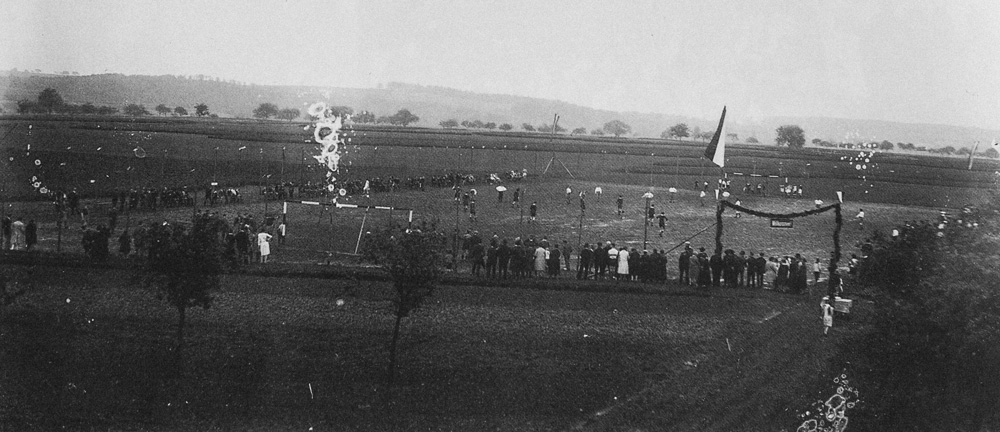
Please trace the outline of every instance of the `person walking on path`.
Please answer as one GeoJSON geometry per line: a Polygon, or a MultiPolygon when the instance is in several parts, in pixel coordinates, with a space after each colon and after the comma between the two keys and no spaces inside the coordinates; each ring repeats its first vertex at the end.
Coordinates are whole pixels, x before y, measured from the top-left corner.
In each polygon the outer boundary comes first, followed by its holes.
{"type": "Polygon", "coordinates": [[[827,300],[821,303],[822,316],[824,328],[823,335],[827,337],[829,329],[833,327],[833,315],[834,309],[827,300]]]}

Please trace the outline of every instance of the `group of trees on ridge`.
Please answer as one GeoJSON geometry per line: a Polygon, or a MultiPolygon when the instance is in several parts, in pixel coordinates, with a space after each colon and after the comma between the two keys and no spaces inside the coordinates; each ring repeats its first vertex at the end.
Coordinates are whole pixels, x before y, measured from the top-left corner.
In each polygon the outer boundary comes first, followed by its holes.
{"type": "MultiPolygon", "coordinates": [[[[67,103],[55,89],[47,88],[39,93],[36,100],[24,99],[17,101],[17,113],[22,114],[51,114],[55,113],[62,114],[113,115],[121,113],[130,116],[152,115],[144,105],[132,103],[125,105],[121,108],[103,105],[99,106],[89,102],[82,104],[75,104],[67,103]]],[[[164,103],[155,107],[155,111],[161,115],[173,114],[179,116],[185,116],[189,115],[188,109],[181,107],[169,108],[164,103]]],[[[196,117],[215,116],[210,113],[207,105],[202,102],[193,107],[196,117]]]]}

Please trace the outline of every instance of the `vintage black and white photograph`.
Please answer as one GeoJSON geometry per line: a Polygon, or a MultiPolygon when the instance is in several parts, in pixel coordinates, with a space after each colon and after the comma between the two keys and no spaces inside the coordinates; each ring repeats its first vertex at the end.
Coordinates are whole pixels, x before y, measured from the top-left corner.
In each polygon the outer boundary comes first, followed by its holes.
{"type": "Polygon", "coordinates": [[[0,5],[0,431],[789,431],[1000,431],[1000,3],[990,0],[723,1],[719,0],[607,1],[25,0],[0,5]]]}

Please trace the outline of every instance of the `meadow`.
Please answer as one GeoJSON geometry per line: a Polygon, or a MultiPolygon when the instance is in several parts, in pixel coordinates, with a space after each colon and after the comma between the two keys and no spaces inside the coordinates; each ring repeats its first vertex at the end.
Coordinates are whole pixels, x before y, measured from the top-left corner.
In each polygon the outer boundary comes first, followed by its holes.
{"type": "MultiPolygon", "coordinates": [[[[332,263],[359,265],[353,254],[360,233],[405,220],[406,214],[289,203],[285,216],[281,201],[263,201],[257,190],[262,183],[321,181],[324,174],[309,158],[313,148],[303,124],[155,119],[138,121],[7,119],[3,123],[20,125],[4,139],[3,206],[8,214],[35,218],[40,224],[40,250],[81,254],[79,221],[59,232],[52,207],[29,181],[33,176],[46,188],[79,189],[96,225],[106,220],[110,193],[120,189],[219,183],[242,189],[246,202],[207,208],[229,218],[239,214],[286,217],[290,233],[286,243],[274,245],[273,263],[241,267],[226,275],[211,309],[190,311],[189,344],[181,369],[171,352],[176,313],[136,280],[130,261],[113,259],[110,265],[73,267],[46,259],[31,266],[31,255],[4,254],[3,271],[29,291],[0,313],[0,424],[11,430],[517,430],[793,430],[842,366],[830,363],[840,341],[863,336],[871,306],[859,297],[852,319],[826,340],[820,337],[819,288],[799,296],[765,290],[695,289],[674,284],[579,282],[571,278],[495,283],[469,277],[466,262],[403,327],[400,383],[387,399],[384,378],[392,315],[389,310],[390,285],[375,278],[345,278],[332,263]]],[[[699,159],[704,143],[650,141],[357,127],[342,161],[342,178],[437,175],[449,172],[484,173],[528,169],[528,179],[510,184],[502,204],[492,186],[477,182],[478,221],[454,203],[450,187],[344,197],[340,202],[413,208],[415,220],[434,223],[447,232],[477,231],[510,239],[532,235],[572,245],[609,241],[640,249],[671,249],[688,240],[711,251],[714,245],[714,182],[724,172],[699,159]],[[670,218],[664,233],[643,224],[643,193],[670,218]],[[524,192],[521,209],[510,205],[512,191],[519,186],[524,192]],[[528,224],[527,204],[539,204],[539,221],[528,224]],[[577,193],[588,191],[587,211],[581,215],[577,193]],[[618,194],[626,200],[624,218],[614,212],[618,194]],[[554,156],[573,174],[557,166],[541,173],[554,156]],[[703,182],[711,183],[707,200],[697,196],[703,182]]],[[[796,152],[768,147],[733,146],[726,171],[744,206],[778,214],[813,209],[813,199],[836,202],[835,191],[843,191],[845,224],[840,241],[848,257],[865,237],[909,220],[934,220],[939,212],[982,201],[996,162],[983,161],[972,171],[964,170],[964,160],[880,153],[861,179],[849,152],[812,149],[796,152]],[[806,190],[802,197],[782,197],[776,191],[786,178],[806,190]],[[739,193],[745,181],[767,183],[767,197],[739,193]],[[851,220],[861,207],[867,214],[864,230],[851,220]]],[[[770,228],[768,219],[724,213],[724,247],[779,256],[827,257],[832,248],[833,214],[796,219],[793,229],[770,228]]],[[[122,213],[113,240],[123,227],[189,219],[192,207],[122,213]]],[[[676,249],[670,253],[668,273],[675,276],[676,249]]]]}

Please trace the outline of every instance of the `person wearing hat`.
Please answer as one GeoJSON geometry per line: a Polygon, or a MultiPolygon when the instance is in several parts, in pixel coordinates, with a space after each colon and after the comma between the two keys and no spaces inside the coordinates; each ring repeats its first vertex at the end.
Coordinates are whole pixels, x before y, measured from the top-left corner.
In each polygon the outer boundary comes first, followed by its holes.
{"type": "Polygon", "coordinates": [[[689,242],[685,242],[685,247],[678,260],[679,275],[678,279],[678,283],[685,285],[690,285],[690,276],[689,272],[690,266],[690,258],[693,253],[689,242]]]}

